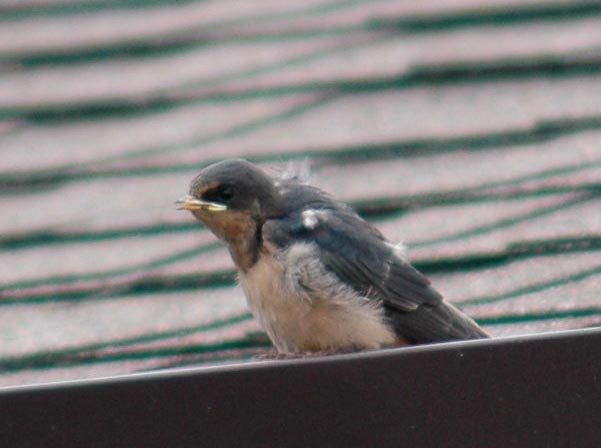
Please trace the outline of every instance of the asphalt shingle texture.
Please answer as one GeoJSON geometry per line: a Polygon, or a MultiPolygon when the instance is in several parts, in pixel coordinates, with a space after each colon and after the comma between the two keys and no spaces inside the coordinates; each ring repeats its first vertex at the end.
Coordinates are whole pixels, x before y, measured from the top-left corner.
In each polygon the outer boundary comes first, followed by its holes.
{"type": "Polygon", "coordinates": [[[0,5],[0,385],[25,384],[248,359],[269,344],[245,306],[226,249],[190,217],[173,209],[173,201],[187,190],[188,181],[205,165],[229,156],[245,156],[275,174],[289,163],[309,163],[315,184],[352,204],[392,239],[406,242],[410,257],[448,299],[460,305],[496,337],[600,325],[601,317],[601,2],[455,1],[225,1],[136,1],[28,0],[0,5]]]}

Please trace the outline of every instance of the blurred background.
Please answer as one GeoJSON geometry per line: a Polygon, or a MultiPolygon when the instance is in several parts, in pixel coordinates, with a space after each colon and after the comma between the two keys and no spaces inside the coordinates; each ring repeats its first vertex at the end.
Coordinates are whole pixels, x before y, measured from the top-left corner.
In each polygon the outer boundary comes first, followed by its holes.
{"type": "Polygon", "coordinates": [[[203,166],[230,156],[246,157],[275,175],[291,163],[309,162],[314,184],[351,203],[391,239],[404,241],[416,266],[432,278],[435,287],[479,321],[494,336],[519,335],[600,325],[601,317],[601,1],[453,0],[392,1],[334,0],[275,1],[131,0],[3,0],[0,4],[0,385],[25,384],[248,359],[270,344],[248,312],[226,250],[187,213],[176,212],[172,202],[187,191],[189,181],[203,166]]]}

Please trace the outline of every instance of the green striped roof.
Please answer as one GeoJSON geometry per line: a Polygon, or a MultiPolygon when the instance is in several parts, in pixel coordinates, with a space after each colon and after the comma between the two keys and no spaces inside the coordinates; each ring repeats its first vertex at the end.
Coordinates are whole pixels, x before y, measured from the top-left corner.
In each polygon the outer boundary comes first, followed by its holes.
{"type": "Polygon", "coordinates": [[[601,321],[601,20],[601,2],[476,0],[411,2],[346,0],[276,1],[7,0],[0,8],[0,386],[102,376],[171,367],[247,360],[270,344],[248,312],[226,249],[188,215],[174,210],[173,201],[186,191],[190,179],[205,165],[229,156],[244,156],[276,174],[290,163],[309,163],[315,184],[349,202],[393,240],[405,241],[412,260],[447,298],[462,307],[496,337],[600,325],[601,321]]]}

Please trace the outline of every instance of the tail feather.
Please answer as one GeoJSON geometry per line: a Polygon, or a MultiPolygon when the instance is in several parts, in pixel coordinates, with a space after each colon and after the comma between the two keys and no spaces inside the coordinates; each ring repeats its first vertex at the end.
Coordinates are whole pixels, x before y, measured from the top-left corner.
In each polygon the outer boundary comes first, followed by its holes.
{"type": "Polygon", "coordinates": [[[392,309],[387,309],[388,315],[397,333],[412,343],[416,344],[449,341],[489,338],[488,334],[481,329],[475,321],[450,303],[443,301],[435,305],[423,305],[411,312],[402,312],[392,309]]]}

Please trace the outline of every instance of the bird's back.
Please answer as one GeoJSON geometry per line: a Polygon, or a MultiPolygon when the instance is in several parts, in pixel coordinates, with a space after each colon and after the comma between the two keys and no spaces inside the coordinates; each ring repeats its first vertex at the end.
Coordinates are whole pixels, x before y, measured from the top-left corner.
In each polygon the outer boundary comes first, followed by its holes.
{"type": "Polygon", "coordinates": [[[431,285],[429,280],[410,265],[408,261],[400,257],[392,244],[373,226],[365,221],[344,203],[335,200],[317,188],[294,182],[282,184],[287,210],[284,217],[271,226],[271,238],[283,247],[298,242],[308,243],[316,246],[316,255],[327,271],[332,273],[345,285],[368,298],[382,304],[386,318],[397,334],[405,340],[415,344],[445,341],[484,338],[489,337],[470,317],[445,300],[431,285]],[[315,212],[315,221],[307,225],[307,211],[315,212]]]}

